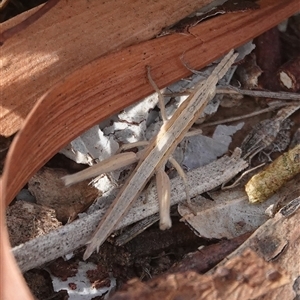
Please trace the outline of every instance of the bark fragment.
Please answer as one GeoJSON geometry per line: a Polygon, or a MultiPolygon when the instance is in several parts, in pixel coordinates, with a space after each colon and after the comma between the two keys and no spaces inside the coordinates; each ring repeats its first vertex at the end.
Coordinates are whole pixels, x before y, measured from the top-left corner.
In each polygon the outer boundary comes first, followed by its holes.
{"type": "Polygon", "coordinates": [[[283,89],[293,92],[296,92],[300,90],[300,55],[297,56],[290,60],[282,66],[280,68],[277,73],[277,77],[283,89]]]}
{"type": "Polygon", "coordinates": [[[270,290],[286,284],[289,279],[278,267],[275,268],[271,263],[267,263],[251,250],[247,250],[240,255],[232,259],[223,266],[217,269],[213,275],[200,275],[195,272],[191,271],[181,273],[169,274],[165,276],[161,276],[142,284],[137,278],[129,281],[122,291],[117,292],[111,299],[113,300],[134,299],[206,299],[210,300],[233,299],[252,299],[264,294],[270,290]]]}

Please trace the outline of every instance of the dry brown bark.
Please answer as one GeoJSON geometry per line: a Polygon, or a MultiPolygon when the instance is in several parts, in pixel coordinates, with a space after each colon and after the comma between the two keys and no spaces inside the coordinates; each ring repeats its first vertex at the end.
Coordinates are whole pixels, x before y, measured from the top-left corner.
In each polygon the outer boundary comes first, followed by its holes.
{"type": "Polygon", "coordinates": [[[296,92],[300,90],[300,55],[294,57],[282,66],[280,68],[277,73],[277,77],[281,85],[285,90],[290,91],[296,92]]]}
{"type": "MultiPolygon", "coordinates": [[[[251,249],[266,261],[271,262],[285,270],[290,278],[289,282],[286,285],[267,292],[266,295],[256,299],[263,300],[272,299],[276,300],[283,299],[297,299],[299,295],[300,261],[299,262],[300,252],[300,232],[299,228],[300,206],[300,196],[299,196],[278,212],[274,217],[270,219],[254,232],[252,236],[242,245],[228,257],[229,259],[237,256],[247,249],[251,249]]],[[[224,265],[224,261],[219,265],[224,265]]]]}
{"type": "Polygon", "coordinates": [[[222,240],[215,244],[209,245],[204,247],[204,248],[192,253],[189,253],[189,255],[182,259],[182,260],[179,264],[175,265],[168,270],[168,273],[173,273],[190,271],[194,271],[201,274],[206,272],[209,270],[240,246],[251,234],[250,232],[237,237],[227,240],[222,240]]]}
{"type": "MultiPolygon", "coordinates": [[[[71,3],[67,1],[61,1],[41,18],[27,28],[6,41],[1,48],[3,63],[1,78],[2,84],[2,94],[0,116],[0,134],[9,136],[19,130],[30,110],[36,101],[54,85],[59,82],[66,76],[89,62],[115,50],[153,38],[165,26],[174,23],[210,1],[183,1],[160,0],[143,6],[141,2],[137,8],[135,2],[125,5],[118,0],[103,3],[98,1],[91,2],[76,0],[71,3]]],[[[236,47],[245,41],[260,34],[278,23],[295,12],[299,9],[297,1],[293,0],[286,2],[280,1],[274,4],[272,0],[261,1],[261,9],[242,13],[229,13],[216,19],[209,20],[190,31],[196,36],[185,36],[177,34],[169,40],[161,39],[152,45],[159,48],[164,44],[172,56],[173,47],[168,43],[180,36],[179,43],[191,43],[195,47],[202,44],[203,50],[198,49],[198,53],[203,53],[196,58],[197,66],[208,57],[217,57],[224,53],[224,46],[236,47]],[[218,39],[219,35],[226,35],[226,43],[218,39]],[[235,35],[236,28],[240,29],[235,35]]],[[[3,32],[29,16],[36,10],[32,10],[2,24],[3,32]]],[[[151,59],[152,54],[150,49],[146,49],[145,58],[151,59]]],[[[101,74],[102,70],[111,67],[103,65],[100,69],[92,69],[101,74]]],[[[172,81],[178,76],[175,71],[172,81]]],[[[127,59],[127,54],[122,58],[127,59]]]]}
{"type": "MultiPolygon", "coordinates": [[[[24,30],[8,39],[1,48],[1,55],[3,59],[3,67],[1,71],[2,91],[2,106],[0,112],[0,134],[9,136],[19,130],[24,120],[35,103],[47,90],[77,69],[107,53],[153,38],[163,27],[171,24],[181,19],[212,1],[213,0],[199,0],[175,1],[171,0],[147,1],[123,1],[119,0],[107,1],[97,1],[75,0],[69,1],[61,0],[45,14],[24,30]]],[[[35,8],[1,24],[1,33],[19,23],[35,13],[40,8],[35,8]]]]}
{"type": "Polygon", "coordinates": [[[226,262],[224,266],[218,268],[214,274],[210,275],[200,275],[192,271],[170,274],[166,276],[154,278],[145,283],[141,282],[136,278],[128,282],[122,291],[117,292],[111,299],[114,300],[140,299],[147,299],[151,300],[162,299],[203,299],[207,300],[244,299],[253,299],[284,285],[288,282],[288,277],[280,268],[276,267],[257,256],[254,251],[246,250],[241,255],[237,256],[226,262]]]}

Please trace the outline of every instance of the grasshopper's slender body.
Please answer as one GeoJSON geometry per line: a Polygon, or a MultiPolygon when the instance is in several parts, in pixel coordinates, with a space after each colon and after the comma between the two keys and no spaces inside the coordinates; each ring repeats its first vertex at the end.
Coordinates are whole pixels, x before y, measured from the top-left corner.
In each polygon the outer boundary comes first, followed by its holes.
{"type": "Polygon", "coordinates": [[[96,248],[98,251],[100,246],[113,231],[115,227],[125,215],[133,203],[138,197],[144,188],[146,184],[155,173],[161,171],[164,167],[169,157],[184,137],[186,133],[197,119],[204,109],[206,105],[214,96],[216,92],[216,86],[220,78],[224,76],[233,63],[237,56],[232,50],[226,55],[213,71],[211,75],[203,82],[196,85],[193,92],[182,104],[177,110],[170,120],[167,120],[161,128],[157,136],[151,139],[148,146],[140,152],[139,162],[135,169],[119,192],[116,198],[99,224],[91,240],[88,244],[83,258],[87,259],[96,248]]]}

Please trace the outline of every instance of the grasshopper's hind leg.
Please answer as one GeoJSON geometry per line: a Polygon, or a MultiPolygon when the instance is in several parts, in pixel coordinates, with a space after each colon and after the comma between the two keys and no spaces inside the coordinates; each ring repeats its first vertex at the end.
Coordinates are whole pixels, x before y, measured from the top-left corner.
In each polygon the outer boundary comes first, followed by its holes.
{"type": "Polygon", "coordinates": [[[104,173],[110,172],[121,168],[134,163],[140,160],[136,153],[132,152],[124,152],[126,153],[121,153],[113,156],[90,167],[86,169],[71,175],[64,176],[62,179],[67,187],[69,186],[87,179],[98,176],[104,173]]]}
{"type": "Polygon", "coordinates": [[[170,213],[170,197],[171,189],[170,180],[164,169],[164,165],[163,167],[159,169],[156,173],[156,182],[157,192],[159,203],[159,209],[160,219],[159,226],[161,230],[165,230],[170,228],[172,224],[171,222],[170,213]]]}

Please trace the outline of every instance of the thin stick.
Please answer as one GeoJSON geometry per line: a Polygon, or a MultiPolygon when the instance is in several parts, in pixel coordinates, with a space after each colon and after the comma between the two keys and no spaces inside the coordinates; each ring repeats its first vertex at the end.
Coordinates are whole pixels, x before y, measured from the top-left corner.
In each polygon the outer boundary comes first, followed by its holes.
{"type": "Polygon", "coordinates": [[[300,101],[300,95],[296,93],[282,92],[261,91],[259,90],[248,90],[242,89],[232,86],[219,86],[217,89],[217,93],[228,94],[241,94],[256,97],[264,97],[277,99],[286,100],[293,100],[300,101]]]}
{"type": "Polygon", "coordinates": [[[258,111],[247,114],[240,116],[229,118],[217,121],[206,123],[202,125],[201,124],[201,128],[217,125],[225,123],[237,121],[243,119],[249,118],[257,115],[272,111],[276,109],[288,105],[285,103],[280,103],[275,105],[258,111]]]}
{"type": "MultiPolygon", "coordinates": [[[[298,93],[282,92],[275,92],[259,90],[251,90],[241,89],[237,87],[232,86],[228,85],[230,86],[218,86],[216,92],[218,94],[232,94],[236,95],[238,94],[250,96],[254,97],[271,98],[283,100],[298,101],[300,101],[300,96],[298,93]]],[[[170,93],[164,93],[164,96],[171,97],[190,95],[192,92],[191,88],[187,90],[182,92],[170,93]]]]}
{"type": "Polygon", "coordinates": [[[265,165],[265,163],[263,163],[246,171],[242,173],[238,179],[232,184],[228,186],[226,186],[224,185],[228,182],[226,182],[221,185],[221,189],[224,190],[231,189],[237,186],[243,177],[253,171],[265,165]]]}
{"type": "MultiPolygon", "coordinates": [[[[106,209],[102,209],[64,226],[52,231],[44,236],[40,236],[16,247],[14,247],[12,251],[20,268],[23,272],[36,267],[73,251],[86,243],[104,215],[106,209]]],[[[241,158],[239,153],[234,153],[231,157],[225,156],[203,167],[191,171],[186,174],[188,180],[190,193],[191,198],[201,194],[214,188],[229,180],[234,176],[247,167],[248,163],[241,158]]],[[[120,229],[158,212],[156,188],[152,187],[147,203],[143,203],[143,201],[137,201],[128,214],[116,227],[115,230],[120,229]]],[[[171,206],[186,200],[185,188],[182,184],[182,179],[178,177],[171,180],[171,206]]],[[[113,195],[110,199],[104,197],[99,201],[104,201],[109,204],[113,199],[113,195]]]]}

